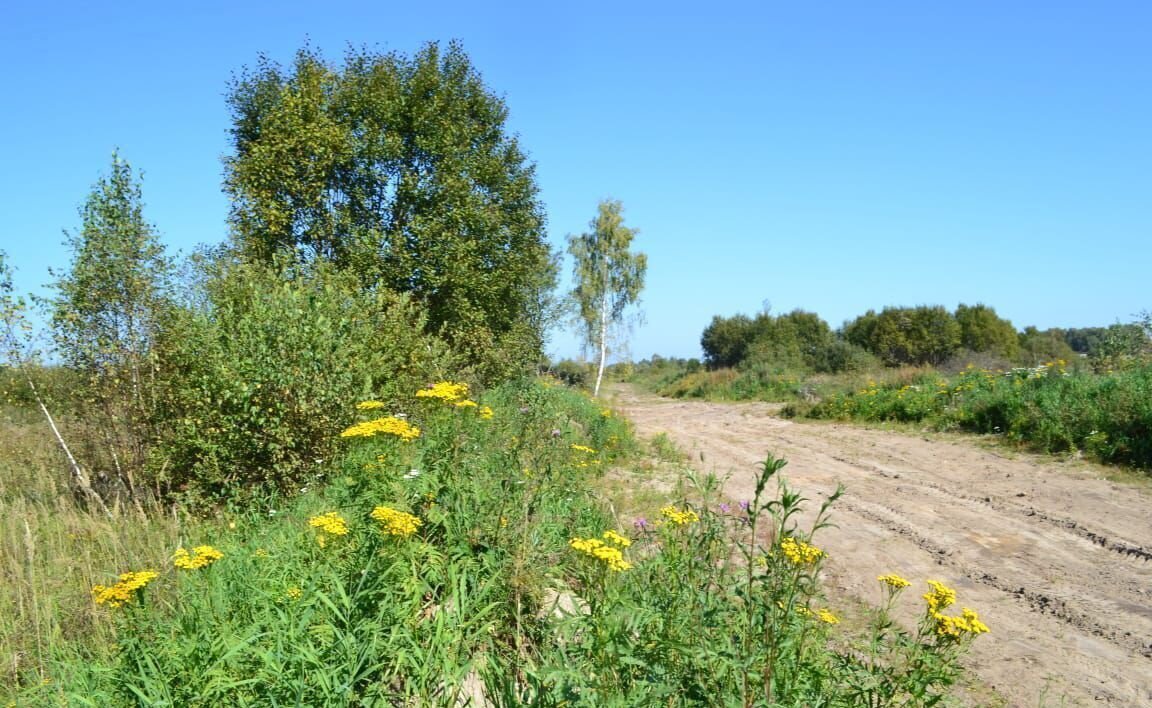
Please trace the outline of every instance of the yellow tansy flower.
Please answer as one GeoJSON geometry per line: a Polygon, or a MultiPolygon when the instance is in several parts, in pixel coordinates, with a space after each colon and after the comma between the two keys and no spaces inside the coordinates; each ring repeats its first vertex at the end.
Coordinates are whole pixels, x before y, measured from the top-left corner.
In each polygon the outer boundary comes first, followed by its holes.
{"type": "Polygon", "coordinates": [[[105,604],[111,607],[118,608],[134,599],[137,591],[143,588],[160,575],[155,571],[146,571],[122,573],[119,577],[119,582],[112,586],[94,585],[92,589],[93,598],[96,604],[105,604]]]}
{"type": "Polygon", "coordinates": [[[173,561],[175,567],[186,570],[199,569],[210,565],[223,557],[223,553],[217,549],[207,545],[202,545],[193,548],[191,554],[183,548],[178,548],[174,554],[173,561]]]}
{"type": "Polygon", "coordinates": [[[469,389],[468,385],[464,383],[455,383],[446,381],[442,381],[433,385],[428,388],[417,391],[415,395],[419,398],[428,398],[437,399],[450,404],[466,397],[469,389]]]}
{"type": "Polygon", "coordinates": [[[358,423],[350,427],[341,433],[341,437],[371,437],[378,434],[391,434],[406,442],[416,438],[421,434],[420,429],[400,418],[390,416],[384,418],[358,423]]]}
{"type": "Polygon", "coordinates": [[[409,513],[378,505],[369,516],[381,523],[384,533],[394,536],[407,537],[415,533],[422,524],[420,519],[409,513]]]}
{"type": "Polygon", "coordinates": [[[878,581],[885,584],[891,588],[897,590],[910,586],[910,582],[896,574],[887,574],[876,577],[878,581]]]}

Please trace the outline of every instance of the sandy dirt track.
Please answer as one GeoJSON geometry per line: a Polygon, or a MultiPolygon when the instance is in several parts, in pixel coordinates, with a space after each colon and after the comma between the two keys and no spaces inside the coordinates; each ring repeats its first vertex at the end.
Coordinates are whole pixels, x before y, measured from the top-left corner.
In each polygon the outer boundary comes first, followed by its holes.
{"type": "Polygon", "coordinates": [[[825,571],[831,596],[848,595],[874,603],[880,598],[876,575],[892,571],[917,582],[902,599],[905,606],[918,603],[924,578],[939,579],[958,589],[961,604],[977,608],[993,633],[977,639],[966,666],[1013,706],[1063,705],[1152,707],[1152,493],[1101,479],[1090,465],[982,449],[966,440],[946,441],[845,425],[788,421],[775,416],[772,404],[677,401],[649,396],[622,384],[614,388],[615,404],[633,421],[642,438],[664,432],[703,470],[730,476],[724,490],[733,501],[751,497],[755,470],[769,452],[787,458],[786,479],[809,499],[819,500],[842,482],[848,491],[832,512],[837,528],[823,530],[815,541],[831,555],[825,571]]]}

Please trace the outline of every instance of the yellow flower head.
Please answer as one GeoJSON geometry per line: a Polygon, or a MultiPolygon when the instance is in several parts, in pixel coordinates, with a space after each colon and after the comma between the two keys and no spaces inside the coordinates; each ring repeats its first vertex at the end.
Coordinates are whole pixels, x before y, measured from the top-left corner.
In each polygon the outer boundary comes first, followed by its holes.
{"type": "Polygon", "coordinates": [[[929,580],[928,583],[932,589],[930,592],[923,595],[923,599],[928,603],[929,612],[936,613],[954,604],[956,600],[956,594],[954,590],[944,585],[939,581],[929,580]]]}
{"type": "Polygon", "coordinates": [[[127,572],[119,576],[119,582],[112,586],[94,585],[92,589],[93,598],[96,604],[105,604],[111,607],[118,608],[134,599],[136,592],[144,587],[158,576],[158,572],[149,570],[137,572],[127,572]]]}
{"type": "Polygon", "coordinates": [[[322,547],[326,546],[328,535],[335,536],[343,536],[348,534],[349,530],[345,519],[336,512],[330,512],[323,514],[314,516],[309,518],[308,522],[311,527],[318,529],[319,533],[317,537],[318,544],[322,547]]]}
{"type": "Polygon", "coordinates": [[[821,622],[832,625],[839,624],[840,622],[839,618],[829,610],[825,608],[820,610],[816,615],[821,622]]]}
{"type": "Polygon", "coordinates": [[[780,543],[780,548],[782,552],[789,561],[795,565],[799,566],[804,565],[813,565],[826,555],[824,551],[812,545],[789,536],[782,539],[780,543]]]}
{"type": "Polygon", "coordinates": [[[380,409],[385,407],[385,403],[375,400],[367,400],[357,404],[357,409],[363,411],[380,409]]]}
{"type": "Polygon", "coordinates": [[[419,390],[415,395],[419,398],[426,398],[437,399],[447,403],[453,403],[466,397],[468,393],[468,385],[464,383],[455,383],[446,381],[442,381],[433,385],[428,388],[419,390]]]}
{"type": "Polygon", "coordinates": [[[885,574],[877,577],[877,580],[882,583],[895,590],[899,590],[910,586],[910,582],[898,575],[894,574],[885,574]]]}
{"type": "Polygon", "coordinates": [[[457,407],[463,408],[468,407],[478,407],[478,405],[475,401],[468,399],[457,401],[453,404],[457,407]]]}
{"type": "Polygon", "coordinates": [[[962,618],[965,622],[969,633],[974,634],[988,633],[990,630],[987,625],[980,621],[977,612],[968,608],[963,608],[962,613],[962,618]]]}
{"type": "Polygon", "coordinates": [[[479,412],[479,418],[486,420],[493,418],[494,412],[492,408],[486,405],[480,407],[479,412]]]}
{"type": "Polygon", "coordinates": [[[596,450],[590,447],[576,444],[572,444],[570,447],[574,450],[579,452],[583,452],[589,454],[596,454],[596,450]]]}
{"type": "Polygon", "coordinates": [[[380,434],[391,434],[406,442],[420,436],[420,429],[412,425],[405,420],[400,418],[390,416],[374,420],[359,423],[350,427],[341,433],[341,437],[370,437],[380,434]]]}
{"type": "Polygon", "coordinates": [[[176,550],[173,559],[174,566],[179,569],[190,570],[199,569],[210,565],[223,557],[223,553],[217,549],[207,545],[202,545],[193,548],[191,554],[182,547],[176,550]]]}
{"type": "Polygon", "coordinates": [[[606,530],[601,537],[609,543],[625,548],[629,547],[632,543],[629,539],[616,532],[613,530],[606,530]]]}
{"type": "Polygon", "coordinates": [[[380,522],[384,533],[392,536],[407,537],[415,533],[422,524],[422,520],[411,514],[383,506],[378,506],[371,512],[370,516],[380,522]]]}
{"type": "Polygon", "coordinates": [[[617,572],[629,570],[633,566],[624,559],[622,551],[618,548],[613,547],[596,538],[583,539],[579,538],[574,538],[569,541],[572,548],[603,563],[610,570],[617,572]]]}
{"type": "Polygon", "coordinates": [[[675,506],[669,505],[661,508],[661,514],[671,522],[677,526],[684,526],[699,522],[699,517],[693,510],[686,508],[682,511],[678,510],[675,506]]]}

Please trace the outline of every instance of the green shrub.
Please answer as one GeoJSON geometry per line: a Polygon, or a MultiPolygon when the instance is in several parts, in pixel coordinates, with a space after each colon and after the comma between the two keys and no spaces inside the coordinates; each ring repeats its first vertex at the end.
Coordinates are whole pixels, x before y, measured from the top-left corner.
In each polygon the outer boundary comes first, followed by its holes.
{"type": "Polygon", "coordinates": [[[374,397],[389,400],[436,377],[451,360],[446,345],[423,333],[422,313],[405,297],[367,289],[322,265],[310,271],[288,274],[259,266],[217,262],[206,282],[207,301],[201,309],[183,311],[167,326],[162,344],[166,390],[164,436],[156,459],[158,482],[193,499],[206,502],[280,492],[303,486],[333,454],[333,432],[350,422],[348,401],[374,397]]]}

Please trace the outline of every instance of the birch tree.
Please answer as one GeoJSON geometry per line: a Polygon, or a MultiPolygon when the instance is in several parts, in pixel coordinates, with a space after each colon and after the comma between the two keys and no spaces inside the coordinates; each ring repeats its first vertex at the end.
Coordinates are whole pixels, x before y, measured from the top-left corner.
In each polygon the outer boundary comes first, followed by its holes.
{"type": "Polygon", "coordinates": [[[80,212],[82,228],[66,235],[72,254],[70,269],[57,275],[56,296],[52,302],[52,324],[62,362],[83,376],[82,394],[89,408],[86,423],[97,427],[102,449],[92,467],[110,468],[134,498],[134,474],[144,467],[155,431],[150,428],[160,392],[153,346],[168,308],[172,267],[154,227],[144,220],[140,180],[128,163],[114,153],[110,173],[97,181],[80,212]]]}
{"type": "Polygon", "coordinates": [[[587,346],[598,351],[598,369],[593,395],[598,395],[609,350],[609,338],[624,323],[626,308],[638,302],[646,274],[647,260],[645,253],[630,251],[631,243],[638,230],[624,226],[621,201],[608,199],[600,202],[597,217],[589,224],[591,232],[569,237],[568,250],[574,260],[574,286],[572,297],[578,309],[578,323],[587,346]]]}

